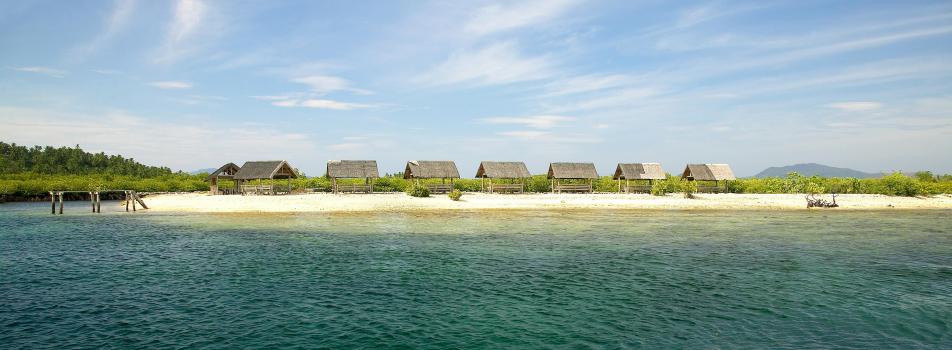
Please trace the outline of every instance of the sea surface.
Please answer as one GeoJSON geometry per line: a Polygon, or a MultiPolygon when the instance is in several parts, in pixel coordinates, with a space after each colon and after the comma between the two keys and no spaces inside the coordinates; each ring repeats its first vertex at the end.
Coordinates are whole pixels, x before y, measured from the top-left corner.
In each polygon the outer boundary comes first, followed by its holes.
{"type": "Polygon", "coordinates": [[[91,214],[87,204],[76,202],[67,206],[65,215],[50,216],[48,204],[0,204],[0,349],[138,348],[215,349],[344,348],[468,349],[763,348],[952,349],[952,211],[608,211],[499,211],[341,214],[166,214],[119,211],[115,202],[103,202],[103,214],[91,214]]]}

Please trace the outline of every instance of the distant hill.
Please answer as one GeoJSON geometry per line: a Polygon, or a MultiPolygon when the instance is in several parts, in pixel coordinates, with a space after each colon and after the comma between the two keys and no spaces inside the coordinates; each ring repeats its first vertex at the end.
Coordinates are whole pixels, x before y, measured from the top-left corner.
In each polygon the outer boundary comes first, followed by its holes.
{"type": "Polygon", "coordinates": [[[189,174],[191,175],[195,175],[203,173],[210,173],[218,169],[216,168],[202,168],[204,169],[199,169],[190,171],[189,174]]]}
{"type": "Polygon", "coordinates": [[[834,167],[814,163],[798,164],[780,167],[771,167],[753,176],[758,178],[773,177],[785,177],[791,172],[796,172],[805,176],[812,176],[817,175],[825,177],[841,177],[868,178],[879,177],[883,174],[877,173],[868,173],[851,169],[834,167]]]}

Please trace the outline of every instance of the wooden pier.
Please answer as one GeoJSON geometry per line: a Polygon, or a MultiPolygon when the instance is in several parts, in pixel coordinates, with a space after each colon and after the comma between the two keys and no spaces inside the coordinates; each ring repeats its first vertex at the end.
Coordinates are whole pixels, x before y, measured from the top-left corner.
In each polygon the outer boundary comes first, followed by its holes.
{"type": "Polygon", "coordinates": [[[137,211],[137,203],[144,209],[149,209],[136,191],[128,190],[105,190],[103,191],[50,191],[51,201],[51,214],[57,214],[57,200],[59,201],[58,210],[58,214],[63,214],[64,204],[64,194],[75,193],[88,194],[90,199],[91,209],[93,213],[101,213],[101,194],[108,193],[117,193],[121,192],[124,194],[125,208],[128,213],[131,204],[133,212],[137,211]]]}

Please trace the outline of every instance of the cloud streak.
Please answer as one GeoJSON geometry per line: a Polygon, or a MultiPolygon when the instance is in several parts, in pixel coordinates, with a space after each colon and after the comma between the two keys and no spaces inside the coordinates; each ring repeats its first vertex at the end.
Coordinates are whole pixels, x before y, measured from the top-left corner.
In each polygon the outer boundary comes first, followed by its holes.
{"type": "Polygon", "coordinates": [[[149,83],[149,85],[160,89],[188,89],[192,88],[192,84],[187,82],[181,81],[157,81],[149,83]]]}
{"type": "Polygon", "coordinates": [[[16,71],[32,73],[44,75],[55,78],[63,78],[69,73],[63,70],[62,70],[39,66],[29,66],[25,67],[17,67],[11,68],[16,71]]]}

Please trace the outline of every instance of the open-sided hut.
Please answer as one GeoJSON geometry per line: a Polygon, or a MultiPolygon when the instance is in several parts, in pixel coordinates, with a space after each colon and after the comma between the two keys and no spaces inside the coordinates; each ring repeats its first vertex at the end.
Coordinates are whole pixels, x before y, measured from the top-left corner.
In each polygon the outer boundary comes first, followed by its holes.
{"type": "Polygon", "coordinates": [[[666,178],[664,171],[659,163],[619,163],[616,168],[613,177],[618,183],[618,192],[623,193],[650,192],[654,180],[662,180],[666,178]],[[634,180],[635,184],[630,183],[634,180]]]}
{"type": "Polygon", "coordinates": [[[593,181],[599,177],[593,163],[578,163],[558,162],[556,163],[550,163],[547,176],[551,182],[552,193],[571,192],[593,193],[593,181]],[[561,183],[565,180],[587,180],[587,183],[561,183]]]}
{"type": "Polygon", "coordinates": [[[524,193],[524,181],[531,176],[526,166],[523,162],[511,162],[483,161],[480,164],[475,177],[481,179],[481,188],[489,193],[499,192],[520,193],[524,193]],[[494,181],[508,181],[508,183],[494,183],[494,181]],[[485,185],[488,178],[488,187],[485,185]]]}
{"type": "Polygon", "coordinates": [[[278,193],[275,186],[275,180],[282,179],[287,179],[287,193],[291,193],[291,179],[299,177],[296,172],[286,161],[280,160],[272,161],[251,161],[245,162],[238,172],[234,175],[234,179],[239,182],[239,189],[242,194],[274,194],[278,193]]]}
{"type": "Polygon", "coordinates": [[[210,189],[209,193],[213,195],[226,194],[236,194],[238,191],[238,183],[234,180],[234,176],[240,169],[235,163],[227,163],[208,175],[207,180],[209,181],[210,189]],[[226,181],[227,183],[225,187],[220,187],[220,181],[226,181]]]}
{"type": "Polygon", "coordinates": [[[404,179],[410,179],[416,182],[426,179],[441,179],[441,184],[431,183],[425,184],[430,191],[434,193],[447,193],[453,189],[453,180],[460,178],[459,172],[454,161],[409,161],[406,166],[404,173],[404,179]],[[446,184],[447,180],[449,180],[449,184],[446,184]]]}
{"type": "Polygon", "coordinates": [[[698,192],[709,192],[713,193],[722,192],[727,192],[728,186],[728,181],[737,180],[728,164],[688,164],[682,174],[682,178],[691,181],[698,181],[698,192]]]}
{"type": "Polygon", "coordinates": [[[326,175],[331,179],[333,191],[335,194],[343,192],[355,192],[373,193],[373,181],[379,177],[378,167],[375,160],[329,160],[327,163],[326,175]],[[343,184],[339,183],[338,179],[364,179],[363,184],[358,183],[350,184],[343,184]]]}

